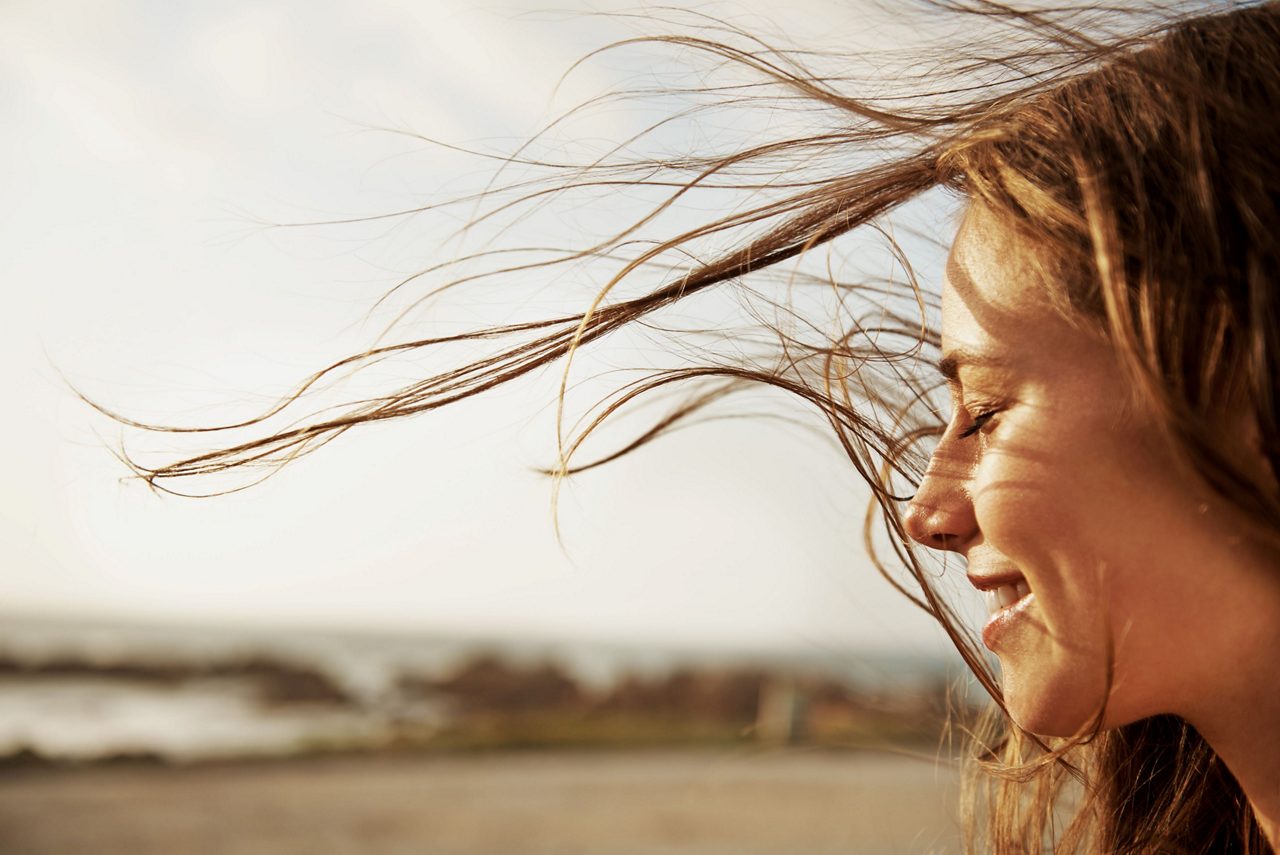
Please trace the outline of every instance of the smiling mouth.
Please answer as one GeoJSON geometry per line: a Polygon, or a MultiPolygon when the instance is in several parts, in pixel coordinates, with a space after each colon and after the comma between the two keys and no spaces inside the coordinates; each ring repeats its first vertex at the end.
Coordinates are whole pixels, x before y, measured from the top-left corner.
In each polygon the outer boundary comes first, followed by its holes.
{"type": "Polygon", "coordinates": [[[993,616],[1015,605],[1031,594],[1031,590],[1026,579],[1020,575],[1013,576],[984,578],[970,576],[970,580],[982,593],[989,615],[993,616]]]}
{"type": "Polygon", "coordinates": [[[982,591],[989,614],[993,615],[1014,605],[1019,601],[1030,594],[1030,588],[1024,579],[1013,583],[1002,584],[992,589],[982,591]]]}

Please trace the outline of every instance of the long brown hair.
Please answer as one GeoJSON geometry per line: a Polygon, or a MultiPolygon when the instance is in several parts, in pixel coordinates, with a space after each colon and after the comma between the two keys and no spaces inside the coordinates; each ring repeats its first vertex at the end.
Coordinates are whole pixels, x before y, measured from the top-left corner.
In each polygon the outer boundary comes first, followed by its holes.
{"type": "MultiPolygon", "coordinates": [[[[783,51],[721,22],[701,21],[701,30],[648,38],[744,71],[753,81],[701,92],[728,101],[803,106],[818,116],[804,133],[756,142],[725,154],[630,159],[631,142],[580,168],[519,152],[503,162],[546,171],[545,180],[511,182],[477,221],[575,189],[625,187],[665,192],[648,214],[598,242],[505,264],[502,249],[482,256],[489,268],[449,278],[448,262],[423,273],[446,277],[433,293],[490,277],[536,277],[590,258],[612,266],[586,310],[524,322],[383,344],[326,367],[265,413],[237,424],[182,429],[122,421],[145,430],[196,433],[250,431],[250,437],[162,465],[130,464],[151,486],[165,491],[196,475],[274,469],[359,426],[421,413],[485,392],[639,324],[662,325],[665,309],[719,286],[786,304],[782,289],[813,282],[835,295],[837,330],[819,335],[802,322],[781,325],[773,357],[743,346],[746,357],[657,369],[605,399],[576,432],[562,434],[555,476],[583,470],[635,449],[735,391],[762,383],[795,394],[821,414],[873,494],[865,541],[885,577],[940,622],[998,706],[1001,692],[979,645],[932,583],[929,556],[912,546],[901,525],[901,505],[920,481],[928,440],[943,428],[934,404],[935,379],[920,369],[936,359],[935,298],[917,283],[902,241],[883,231],[906,273],[895,282],[851,284],[792,270],[784,286],[770,279],[782,264],[858,231],[937,187],[983,204],[1027,245],[1068,318],[1106,331],[1141,403],[1156,413],[1189,466],[1272,540],[1280,530],[1280,408],[1274,380],[1280,369],[1280,166],[1280,4],[1262,2],[1198,17],[1154,7],[1125,18],[1119,34],[1102,29],[1094,8],[1050,15],[983,0],[932,1],[926,7],[986,28],[999,24],[999,47],[955,53],[912,81],[915,91],[854,97],[855,82],[811,69],[805,51],[783,51]],[[486,353],[398,388],[274,428],[313,389],[336,377],[401,356],[460,342],[492,347],[486,353]],[[575,459],[585,437],[617,412],[660,389],[688,388],[688,396],[623,447],[585,462],[575,459]],[[755,202],[664,239],[643,243],[644,230],[689,195],[709,188],[747,192],[755,202]],[[1247,420],[1270,472],[1243,464],[1239,426],[1247,420]],[[624,286],[657,281],[618,297],[624,286]]],[[[1054,743],[1022,732],[998,708],[978,732],[967,823],[974,851],[1268,851],[1239,786],[1193,727],[1170,715],[1054,743]]]]}

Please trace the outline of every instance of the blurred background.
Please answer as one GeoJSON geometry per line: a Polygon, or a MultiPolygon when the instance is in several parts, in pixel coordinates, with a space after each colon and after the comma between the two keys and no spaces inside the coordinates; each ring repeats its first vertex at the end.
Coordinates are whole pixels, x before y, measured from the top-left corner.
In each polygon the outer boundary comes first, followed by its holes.
{"type": "MultiPolygon", "coordinates": [[[[154,494],[112,454],[130,437],[78,401],[68,384],[131,418],[197,426],[257,413],[313,370],[366,347],[412,303],[413,282],[371,315],[378,297],[424,266],[483,244],[453,233],[474,212],[465,207],[400,219],[292,229],[266,225],[365,218],[483,189],[495,164],[423,141],[422,136],[502,156],[569,107],[613,88],[666,82],[681,72],[679,52],[646,45],[563,71],[594,48],[653,28],[663,10],[401,0],[8,3],[0,11],[0,181],[6,311],[0,315],[0,377],[7,408],[0,515],[0,852],[954,852],[954,752],[942,728],[962,671],[938,629],[873,570],[861,541],[866,495],[832,443],[773,419],[729,419],[678,432],[564,487],[556,542],[549,480],[534,470],[554,461],[556,369],[457,408],[353,433],[250,490],[202,500],[154,494]]],[[[773,14],[758,0],[695,7],[759,32],[850,49],[906,37],[890,11],[810,0],[773,14]]],[[[495,323],[591,293],[549,284],[482,288],[404,323],[413,331],[495,323]]],[[[668,109],[660,95],[638,107],[596,110],[559,139],[622,140],[668,109]]],[[[666,132],[679,148],[722,147],[758,129],[739,119],[666,132]]],[[[527,217],[521,236],[592,229],[592,217],[561,210],[527,217]]],[[[645,342],[586,360],[580,382],[635,361],[645,342]]],[[[151,463],[173,450],[163,438],[126,448],[151,463]]],[[[624,219],[647,201],[616,192],[611,203],[624,219]]],[[[954,213],[942,202],[916,216],[944,225],[954,213]]]]}

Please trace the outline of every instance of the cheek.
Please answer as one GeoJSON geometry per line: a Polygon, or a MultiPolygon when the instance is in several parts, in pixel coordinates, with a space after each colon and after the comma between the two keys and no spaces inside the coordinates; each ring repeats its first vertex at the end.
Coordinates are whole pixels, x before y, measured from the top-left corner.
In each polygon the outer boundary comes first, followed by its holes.
{"type": "Polygon", "coordinates": [[[984,535],[991,550],[1010,562],[1026,579],[1037,600],[1038,611],[1044,622],[1043,632],[1058,646],[1084,650],[1096,647],[1089,639],[1105,633],[1104,616],[1109,598],[1103,594],[1107,584],[1107,565],[1100,557],[1083,521],[1067,513],[1056,498],[1042,491],[1009,489],[996,501],[991,501],[984,535]]]}
{"type": "Polygon", "coordinates": [[[987,546],[1013,564],[1026,578],[1035,594],[1048,631],[1056,643],[1087,649],[1095,649],[1094,636],[1106,635],[1101,615],[1107,610],[1108,555],[1114,554],[1123,516],[1100,500],[1097,479],[1081,450],[1068,438],[1055,442],[1051,433],[1046,442],[1018,443],[1011,439],[988,449],[975,476],[974,509],[987,546]]]}
{"type": "Polygon", "coordinates": [[[1095,502],[1088,478],[1082,478],[1079,458],[1042,443],[1033,445],[1008,441],[992,445],[984,453],[973,480],[974,512],[985,541],[1013,561],[1036,567],[1051,555],[1060,553],[1066,544],[1075,549],[1085,546],[1085,530],[1092,527],[1089,512],[1095,502]]]}
{"type": "Polygon", "coordinates": [[[1001,651],[1004,688],[1011,713],[1022,726],[1044,735],[1069,735],[1089,722],[1103,700],[1110,666],[1116,680],[1108,699],[1106,727],[1165,710],[1169,706],[1178,668],[1168,657],[1172,642],[1195,625],[1197,617],[1188,607],[1196,588],[1186,585],[1186,568],[1200,563],[1192,521],[1170,513],[1171,497],[1181,492],[1166,467],[1153,465],[1141,449],[1103,440],[1086,449],[1068,441],[1030,445],[1006,441],[992,444],[978,466],[973,483],[974,509],[986,546],[1024,573],[1037,598],[1038,627],[1015,648],[1001,651]],[[1152,585],[1153,568],[1159,568],[1160,585],[1152,585]]]}

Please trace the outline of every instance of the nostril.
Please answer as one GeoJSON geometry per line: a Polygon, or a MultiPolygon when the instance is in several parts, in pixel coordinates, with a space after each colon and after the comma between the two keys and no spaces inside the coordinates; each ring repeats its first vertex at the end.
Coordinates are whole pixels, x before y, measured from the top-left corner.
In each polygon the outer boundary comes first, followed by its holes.
{"type": "Polygon", "coordinates": [[[957,539],[955,535],[943,533],[936,533],[929,536],[927,540],[927,545],[934,549],[946,551],[956,551],[959,549],[956,545],[957,539]]]}

